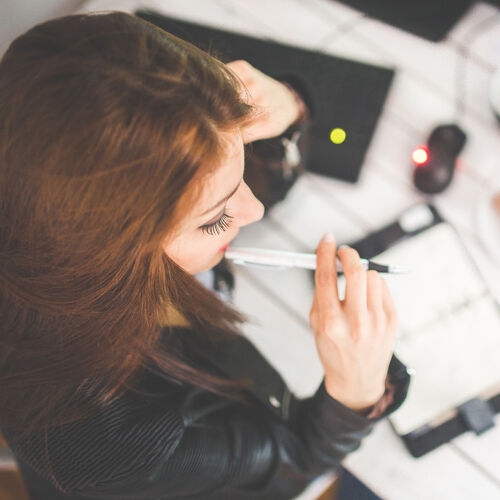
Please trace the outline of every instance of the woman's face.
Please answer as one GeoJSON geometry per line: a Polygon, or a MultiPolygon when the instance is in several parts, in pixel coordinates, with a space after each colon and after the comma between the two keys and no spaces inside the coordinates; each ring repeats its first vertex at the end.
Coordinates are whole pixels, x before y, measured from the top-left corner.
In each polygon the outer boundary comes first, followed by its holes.
{"type": "Polygon", "coordinates": [[[263,218],[264,208],[261,202],[257,200],[250,189],[243,180],[244,164],[244,147],[240,131],[224,134],[228,139],[227,155],[213,175],[208,180],[199,197],[181,225],[181,229],[175,237],[164,243],[163,249],[169,257],[186,271],[192,275],[212,268],[223,258],[224,252],[239,231],[239,228],[263,218]]]}

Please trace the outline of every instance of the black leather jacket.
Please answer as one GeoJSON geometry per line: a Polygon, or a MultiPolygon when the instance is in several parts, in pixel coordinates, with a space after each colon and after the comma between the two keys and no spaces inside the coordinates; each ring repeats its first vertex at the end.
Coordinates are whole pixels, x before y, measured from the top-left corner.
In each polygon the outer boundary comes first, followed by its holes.
{"type": "MultiPolygon", "coordinates": [[[[293,498],[316,476],[327,470],[336,468],[348,453],[355,450],[377,420],[370,420],[344,406],[329,396],[322,383],[313,397],[298,400],[290,392],[281,377],[244,336],[233,340],[215,344],[212,350],[205,353],[207,365],[231,377],[250,376],[253,384],[247,391],[250,403],[245,405],[178,382],[160,373],[150,370],[140,383],[141,394],[132,391],[90,419],[49,431],[48,437],[34,436],[30,441],[10,445],[19,460],[22,473],[33,500],[86,499],[229,499],[263,499],[276,500],[293,498]],[[43,459],[45,442],[50,459],[50,470],[43,459]],[[54,478],[68,492],[64,495],[54,485],[54,478]]],[[[388,376],[396,388],[393,403],[388,407],[386,414],[398,408],[406,396],[409,380],[405,366],[393,356],[388,376]]],[[[189,330],[184,330],[182,335],[189,335],[189,330]]],[[[10,434],[4,430],[8,442],[10,434]]]]}

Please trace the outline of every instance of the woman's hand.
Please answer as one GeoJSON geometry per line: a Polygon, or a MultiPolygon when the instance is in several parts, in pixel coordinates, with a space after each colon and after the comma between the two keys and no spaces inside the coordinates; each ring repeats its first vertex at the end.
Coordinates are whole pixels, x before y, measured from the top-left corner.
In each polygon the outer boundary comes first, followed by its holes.
{"type": "Polygon", "coordinates": [[[252,123],[242,131],[244,143],[248,143],[257,140],[278,136],[288,129],[299,117],[299,107],[295,98],[288,88],[280,82],[262,73],[245,60],[237,60],[226,64],[242,83],[240,90],[241,95],[244,101],[258,109],[258,115],[252,123]]]}
{"type": "Polygon", "coordinates": [[[336,265],[336,245],[333,237],[330,233],[322,239],[317,250],[317,266],[315,274],[316,287],[310,315],[310,321],[314,334],[319,355],[325,371],[325,388],[330,395],[346,406],[359,412],[375,404],[384,393],[386,376],[393,349],[398,326],[397,313],[386,282],[374,271],[367,271],[362,267],[358,253],[353,248],[343,247],[337,252],[342,263],[346,280],[346,290],[345,299],[341,301],[338,295],[336,265]]]}

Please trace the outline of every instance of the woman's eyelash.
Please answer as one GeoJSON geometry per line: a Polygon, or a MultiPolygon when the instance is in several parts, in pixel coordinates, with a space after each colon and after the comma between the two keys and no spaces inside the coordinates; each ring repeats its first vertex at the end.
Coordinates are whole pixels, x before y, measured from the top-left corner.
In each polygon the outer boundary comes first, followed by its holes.
{"type": "Polygon", "coordinates": [[[224,212],[222,215],[216,222],[202,226],[201,227],[202,231],[210,235],[218,235],[222,231],[226,231],[230,225],[232,216],[224,212]]]}

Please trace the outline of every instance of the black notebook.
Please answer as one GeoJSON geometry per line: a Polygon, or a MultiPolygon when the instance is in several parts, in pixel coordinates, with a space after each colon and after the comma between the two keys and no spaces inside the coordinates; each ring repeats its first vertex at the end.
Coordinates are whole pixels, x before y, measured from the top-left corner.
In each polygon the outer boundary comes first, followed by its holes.
{"type": "Polygon", "coordinates": [[[352,182],[356,181],[382,109],[394,74],[393,70],[370,65],[270,41],[255,38],[166,17],[155,12],[139,10],[135,14],[174,35],[218,56],[225,62],[237,59],[245,59],[261,71],[279,80],[287,80],[303,96],[312,112],[312,137],[307,165],[307,170],[352,182]],[[335,145],[330,139],[331,130],[341,127],[346,133],[345,142],[335,145]]]}
{"type": "Polygon", "coordinates": [[[394,353],[408,367],[414,370],[406,402],[388,418],[396,432],[401,436],[412,455],[420,456],[469,429],[480,434],[494,425],[493,415],[500,410],[500,308],[468,253],[456,230],[440,216],[434,206],[421,203],[405,211],[397,220],[353,244],[363,258],[373,258],[376,262],[403,266],[411,269],[407,275],[383,275],[391,290],[400,317],[400,327],[394,353]]]}

